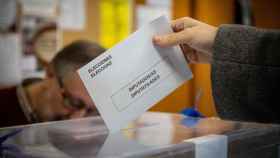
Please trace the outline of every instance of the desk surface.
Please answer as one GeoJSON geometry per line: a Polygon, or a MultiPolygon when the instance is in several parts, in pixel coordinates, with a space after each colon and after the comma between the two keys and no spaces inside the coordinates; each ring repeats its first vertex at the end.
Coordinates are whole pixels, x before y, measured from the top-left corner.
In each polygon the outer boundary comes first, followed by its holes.
{"type": "MultiPolygon", "coordinates": [[[[101,118],[99,117],[92,117],[80,119],[28,125],[28,126],[4,128],[0,129],[0,136],[17,129],[23,129],[22,131],[5,142],[5,144],[14,146],[20,151],[21,157],[41,157],[64,158],[77,157],[81,158],[98,157],[137,157],[144,157],[148,156],[159,157],[166,157],[170,156],[175,157],[182,154],[186,157],[194,158],[194,144],[183,142],[188,139],[213,134],[222,134],[228,136],[228,149],[229,155],[238,155],[243,152],[253,151],[265,146],[279,144],[280,142],[280,129],[279,125],[250,123],[225,121],[215,118],[193,119],[176,114],[160,113],[155,113],[147,112],[128,126],[128,128],[116,133],[109,134],[101,118]]],[[[13,151],[6,150],[2,153],[13,156],[13,151]]]]}

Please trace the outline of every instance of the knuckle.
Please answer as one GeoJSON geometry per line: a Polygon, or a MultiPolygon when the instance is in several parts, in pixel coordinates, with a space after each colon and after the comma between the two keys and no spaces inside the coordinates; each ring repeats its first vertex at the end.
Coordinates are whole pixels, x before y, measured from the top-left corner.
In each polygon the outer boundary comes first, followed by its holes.
{"type": "Polygon", "coordinates": [[[194,32],[189,29],[185,29],[183,32],[183,34],[185,42],[187,42],[187,43],[191,41],[192,41],[194,34],[194,32]]]}
{"type": "Polygon", "coordinates": [[[191,19],[190,17],[183,17],[182,20],[187,21],[191,19]]]}

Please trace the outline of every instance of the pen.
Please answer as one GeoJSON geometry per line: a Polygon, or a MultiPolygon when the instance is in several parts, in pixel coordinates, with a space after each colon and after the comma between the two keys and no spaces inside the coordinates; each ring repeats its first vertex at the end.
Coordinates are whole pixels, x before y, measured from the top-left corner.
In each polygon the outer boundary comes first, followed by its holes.
{"type": "Polygon", "coordinates": [[[186,116],[193,117],[204,117],[198,110],[198,104],[200,99],[202,95],[202,90],[200,87],[196,94],[195,99],[194,106],[189,108],[185,108],[181,113],[186,116]]]}

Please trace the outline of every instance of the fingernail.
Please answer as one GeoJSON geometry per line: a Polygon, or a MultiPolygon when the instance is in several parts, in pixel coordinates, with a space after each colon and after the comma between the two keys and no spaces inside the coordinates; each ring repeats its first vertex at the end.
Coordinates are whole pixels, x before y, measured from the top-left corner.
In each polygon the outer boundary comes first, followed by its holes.
{"type": "Polygon", "coordinates": [[[161,39],[160,38],[159,36],[154,36],[153,41],[155,43],[159,43],[161,39]]]}

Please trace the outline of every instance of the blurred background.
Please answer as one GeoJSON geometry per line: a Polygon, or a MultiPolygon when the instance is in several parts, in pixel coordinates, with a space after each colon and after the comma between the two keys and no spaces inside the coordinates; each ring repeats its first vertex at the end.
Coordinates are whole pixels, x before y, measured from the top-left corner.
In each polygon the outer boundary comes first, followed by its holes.
{"type": "MultiPolygon", "coordinates": [[[[165,14],[170,20],[186,16],[192,17],[201,21],[217,26],[226,23],[231,23],[250,25],[265,28],[280,28],[280,0],[170,0],[0,0],[0,89],[20,84],[24,79],[32,77],[40,77],[44,78],[46,73],[45,67],[52,59],[58,50],[64,46],[76,40],[83,39],[99,43],[106,48],[110,48],[123,39],[142,25],[159,16],[165,14]]],[[[178,112],[187,107],[193,106],[196,94],[200,91],[202,92],[198,105],[200,112],[207,116],[215,116],[216,114],[213,99],[211,94],[210,65],[204,64],[196,64],[190,66],[194,74],[194,78],[183,85],[151,109],[151,111],[174,112],[178,112]]]]}

